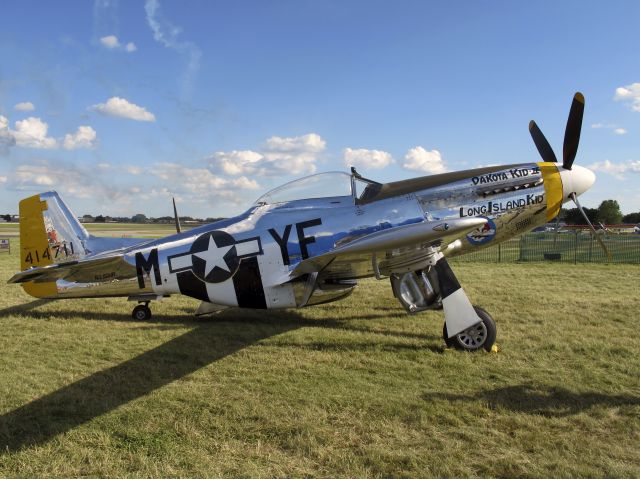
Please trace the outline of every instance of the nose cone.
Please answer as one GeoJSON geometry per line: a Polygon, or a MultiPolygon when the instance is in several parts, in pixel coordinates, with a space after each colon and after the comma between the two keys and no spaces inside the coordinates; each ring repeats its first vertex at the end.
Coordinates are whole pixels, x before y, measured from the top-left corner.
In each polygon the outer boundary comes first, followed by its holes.
{"type": "Polygon", "coordinates": [[[595,174],[587,168],[577,165],[573,165],[571,170],[567,170],[561,169],[561,175],[563,187],[563,195],[565,200],[568,199],[569,195],[574,192],[578,195],[580,195],[587,191],[595,182],[595,174]]]}

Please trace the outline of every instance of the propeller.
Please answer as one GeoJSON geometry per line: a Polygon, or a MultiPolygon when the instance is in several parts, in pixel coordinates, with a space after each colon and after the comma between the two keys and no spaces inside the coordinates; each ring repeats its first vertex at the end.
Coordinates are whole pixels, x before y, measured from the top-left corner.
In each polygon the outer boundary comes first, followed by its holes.
{"type": "Polygon", "coordinates": [[[578,91],[574,96],[571,107],[565,130],[565,135],[563,145],[563,168],[570,170],[576,157],[580,137],[585,101],[584,96],[578,91]]]}
{"type": "Polygon", "coordinates": [[[582,214],[585,220],[590,228],[593,235],[596,239],[600,245],[607,256],[608,261],[610,262],[612,261],[612,257],[606,246],[592,224],[579,202],[575,193],[571,193],[570,196],[582,214]]]}
{"type": "Polygon", "coordinates": [[[545,137],[533,119],[529,124],[529,130],[531,135],[540,155],[545,162],[557,162],[557,159],[553,150],[545,137]]]}
{"type": "MultiPolygon", "coordinates": [[[[585,102],[583,94],[576,91],[573,98],[565,130],[563,146],[563,160],[562,167],[566,170],[571,170],[577,153],[582,125],[585,102]]],[[[544,135],[538,127],[533,119],[529,124],[529,130],[535,145],[544,162],[557,162],[557,158],[552,148],[544,135]]],[[[609,261],[613,258],[604,243],[596,231],[578,200],[575,192],[572,192],[569,196],[574,202],[586,221],[596,239],[606,254],[609,261]]]]}
{"type": "MultiPolygon", "coordinates": [[[[570,170],[576,157],[579,141],[585,103],[584,96],[578,91],[574,96],[570,110],[565,132],[563,147],[563,168],[570,170]]],[[[529,124],[529,131],[541,157],[546,162],[557,162],[556,156],[548,141],[533,119],[529,124]]]]}

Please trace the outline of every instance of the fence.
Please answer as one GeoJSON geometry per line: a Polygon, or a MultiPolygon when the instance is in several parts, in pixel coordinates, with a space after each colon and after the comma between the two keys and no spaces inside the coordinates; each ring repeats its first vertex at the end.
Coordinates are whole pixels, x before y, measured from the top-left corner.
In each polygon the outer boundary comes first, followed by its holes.
{"type": "MultiPolygon", "coordinates": [[[[606,255],[596,240],[590,232],[575,231],[564,233],[529,233],[503,242],[488,248],[454,258],[455,261],[474,262],[522,262],[551,261],[569,263],[607,263],[606,255]]],[[[619,235],[613,234],[601,234],[601,238],[612,256],[612,263],[633,263],[640,264],[640,235],[634,234],[619,235]]]]}

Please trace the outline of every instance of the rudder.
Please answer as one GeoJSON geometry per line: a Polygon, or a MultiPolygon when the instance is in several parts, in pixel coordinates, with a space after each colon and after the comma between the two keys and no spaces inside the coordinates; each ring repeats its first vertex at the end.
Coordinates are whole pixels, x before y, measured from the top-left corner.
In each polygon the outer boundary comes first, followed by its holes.
{"type": "MultiPolygon", "coordinates": [[[[48,192],[22,199],[19,204],[21,256],[21,271],[34,267],[42,267],[57,263],[62,263],[81,259],[88,253],[85,248],[85,243],[89,236],[88,234],[56,192],[48,192]]],[[[32,296],[40,298],[48,298],[55,297],[58,291],[55,282],[30,282],[21,284],[25,291],[32,296]]]]}

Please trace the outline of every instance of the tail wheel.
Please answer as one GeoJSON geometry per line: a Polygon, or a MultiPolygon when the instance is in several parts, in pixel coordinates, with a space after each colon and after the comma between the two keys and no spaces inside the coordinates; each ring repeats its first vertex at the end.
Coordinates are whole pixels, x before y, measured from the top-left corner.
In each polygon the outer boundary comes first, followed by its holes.
{"type": "Polygon", "coordinates": [[[484,349],[490,351],[496,339],[497,330],[495,321],[482,307],[474,306],[476,312],[481,320],[481,322],[473,326],[450,338],[449,339],[445,322],[443,329],[443,338],[448,347],[453,347],[457,349],[469,351],[476,351],[480,349],[484,349]]]}
{"type": "Polygon", "coordinates": [[[145,304],[140,304],[135,307],[132,312],[132,319],[139,321],[146,321],[151,319],[152,315],[150,308],[145,304]]]}

